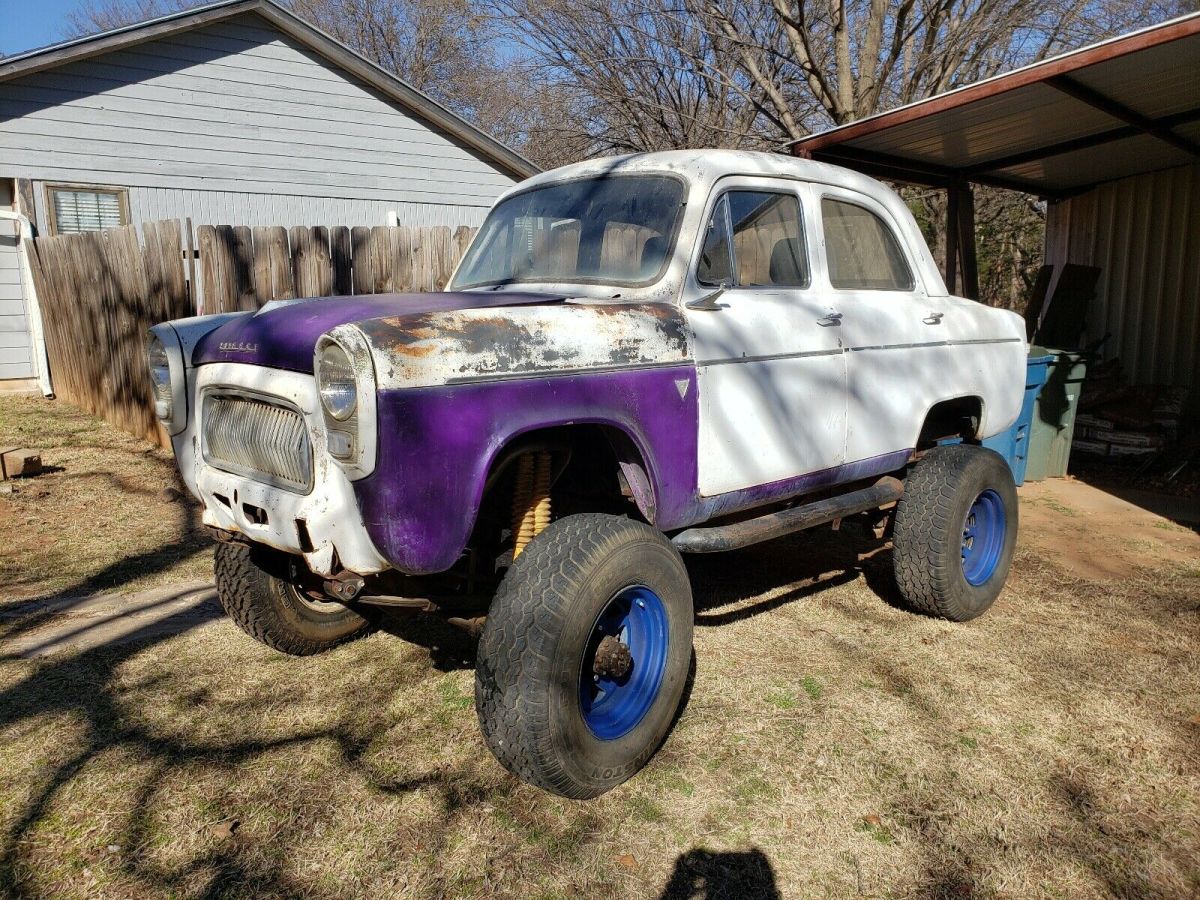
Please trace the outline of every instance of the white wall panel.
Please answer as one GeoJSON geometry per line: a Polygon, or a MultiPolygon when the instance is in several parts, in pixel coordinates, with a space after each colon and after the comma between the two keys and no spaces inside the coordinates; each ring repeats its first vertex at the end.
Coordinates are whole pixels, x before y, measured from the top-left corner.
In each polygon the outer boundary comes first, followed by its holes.
{"type": "Polygon", "coordinates": [[[1088,315],[1088,339],[1093,340],[1112,333],[1103,351],[1106,358],[1119,356],[1127,377],[1135,383],[1164,383],[1191,386],[1193,409],[1200,408],[1200,226],[1200,163],[1109,182],[1074,198],[1050,205],[1047,220],[1045,261],[1059,268],[1067,262],[1095,266],[1101,269],[1096,298],[1088,315]]]}
{"type": "Polygon", "coordinates": [[[383,224],[388,209],[396,209],[401,221],[429,224],[478,224],[487,208],[515,180],[470,148],[333,65],[257,17],[249,15],[0,83],[0,177],[129,187],[133,220],[191,215],[195,222],[242,224],[383,224]]]}

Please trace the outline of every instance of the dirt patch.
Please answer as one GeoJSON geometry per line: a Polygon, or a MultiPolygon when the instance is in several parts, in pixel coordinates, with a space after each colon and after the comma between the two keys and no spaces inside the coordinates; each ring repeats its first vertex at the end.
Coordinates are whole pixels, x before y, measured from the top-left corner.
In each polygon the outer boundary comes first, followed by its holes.
{"type": "Polygon", "coordinates": [[[59,595],[81,596],[100,591],[130,591],[178,581],[211,576],[211,542],[200,527],[197,507],[181,492],[172,454],[116,429],[64,403],[29,397],[0,396],[0,445],[18,445],[38,449],[48,470],[42,476],[6,482],[0,500],[0,601],[59,595]]]}
{"type": "Polygon", "coordinates": [[[1026,484],[1020,489],[1021,507],[1021,541],[1080,577],[1088,579],[1130,578],[1140,569],[1193,564],[1200,558],[1200,534],[1191,528],[1155,514],[1147,509],[1073,478],[1066,478],[1026,484]]]}

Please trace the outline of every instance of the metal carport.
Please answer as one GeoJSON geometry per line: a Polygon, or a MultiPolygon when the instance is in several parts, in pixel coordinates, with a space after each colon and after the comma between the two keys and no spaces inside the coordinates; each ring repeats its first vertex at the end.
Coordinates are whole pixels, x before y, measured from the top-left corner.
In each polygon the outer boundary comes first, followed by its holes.
{"type": "Polygon", "coordinates": [[[1200,12],[1113,39],[803,139],[792,146],[795,155],[841,164],[881,178],[945,188],[948,192],[946,281],[968,296],[977,296],[972,183],[1028,192],[1048,200],[1045,257],[1047,264],[1081,263],[1102,268],[1088,322],[1088,339],[1112,334],[1105,353],[1120,355],[1129,375],[1139,382],[1159,381],[1195,387],[1200,349],[1200,12]]]}

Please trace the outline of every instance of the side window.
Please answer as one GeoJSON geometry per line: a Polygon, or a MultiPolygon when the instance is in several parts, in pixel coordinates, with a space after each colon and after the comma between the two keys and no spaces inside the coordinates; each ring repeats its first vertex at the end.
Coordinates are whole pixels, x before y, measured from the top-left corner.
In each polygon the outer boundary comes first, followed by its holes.
{"type": "Polygon", "coordinates": [[[889,227],[874,213],[858,205],[826,197],[822,199],[822,216],[829,275],[832,286],[838,289],[909,291],[914,287],[913,277],[897,240],[889,227]]]}
{"type": "Polygon", "coordinates": [[[728,196],[738,286],[772,286],[805,287],[809,284],[808,270],[802,237],[799,202],[795,194],[753,191],[730,191],[728,196]]]}
{"type": "Polygon", "coordinates": [[[721,283],[746,287],[782,286],[805,287],[809,284],[809,270],[803,242],[799,201],[794,194],[761,191],[734,191],[726,192],[718,202],[707,230],[697,275],[701,283],[713,285],[721,283]]]}

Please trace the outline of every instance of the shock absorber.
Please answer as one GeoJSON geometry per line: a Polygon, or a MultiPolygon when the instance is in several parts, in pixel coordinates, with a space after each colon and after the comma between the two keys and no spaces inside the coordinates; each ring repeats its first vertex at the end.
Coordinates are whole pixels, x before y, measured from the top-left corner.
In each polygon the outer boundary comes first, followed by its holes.
{"type": "Polygon", "coordinates": [[[552,473],[552,454],[546,450],[522,455],[518,460],[514,486],[512,511],[513,557],[514,561],[533,538],[549,525],[552,513],[551,507],[550,488],[552,473]]]}

